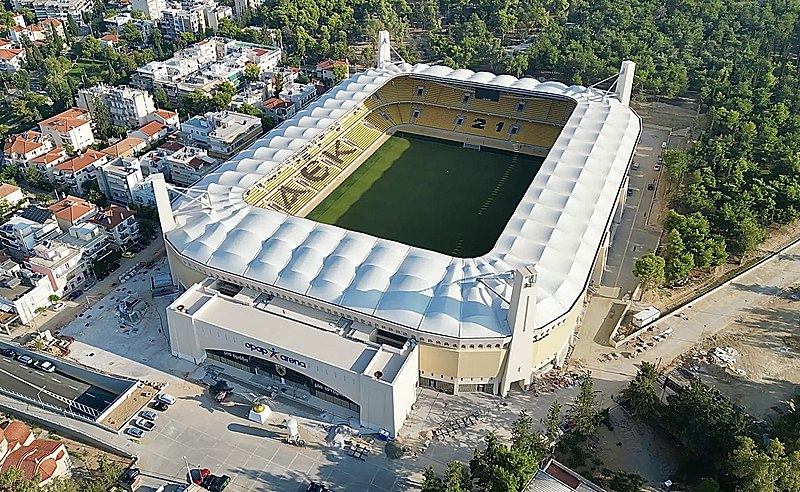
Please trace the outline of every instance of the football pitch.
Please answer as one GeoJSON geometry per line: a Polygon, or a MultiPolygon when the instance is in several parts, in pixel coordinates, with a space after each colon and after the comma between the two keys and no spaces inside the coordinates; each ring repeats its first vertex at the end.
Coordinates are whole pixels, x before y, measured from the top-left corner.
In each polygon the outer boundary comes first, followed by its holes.
{"type": "Polygon", "coordinates": [[[490,251],[544,160],[539,157],[484,148],[480,150],[462,148],[462,144],[396,132],[327,197],[307,215],[309,219],[426,249],[465,258],[480,256],[490,251]]]}

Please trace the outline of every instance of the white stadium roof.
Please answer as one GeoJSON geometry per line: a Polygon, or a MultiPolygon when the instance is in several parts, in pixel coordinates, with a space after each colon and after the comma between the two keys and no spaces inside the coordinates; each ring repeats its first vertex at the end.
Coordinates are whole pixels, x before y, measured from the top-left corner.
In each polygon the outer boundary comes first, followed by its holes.
{"type": "Polygon", "coordinates": [[[494,338],[511,335],[506,318],[507,303],[496,294],[510,300],[511,288],[506,271],[532,264],[538,273],[536,327],[543,327],[565,315],[581,297],[614,208],[642,126],[634,112],[605,92],[558,83],[437,66],[399,64],[355,74],[192,187],[207,192],[211,207],[181,197],[174,205],[177,227],[166,234],[166,239],[178,254],[205,266],[436,335],[465,339],[494,338]],[[394,77],[415,74],[450,82],[494,86],[536,95],[568,97],[578,104],[492,250],[478,258],[457,258],[251,205],[242,199],[245,191],[394,77]],[[491,277],[479,282],[478,277],[491,277]]]}

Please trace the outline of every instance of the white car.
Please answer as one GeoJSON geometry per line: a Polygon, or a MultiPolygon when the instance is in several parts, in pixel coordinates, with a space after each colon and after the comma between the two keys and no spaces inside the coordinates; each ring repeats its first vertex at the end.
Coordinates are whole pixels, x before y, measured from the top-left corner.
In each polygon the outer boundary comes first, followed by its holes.
{"type": "Polygon", "coordinates": [[[66,307],[64,303],[60,302],[57,303],[52,305],[51,308],[54,312],[58,312],[62,310],[66,307]]]}
{"type": "Polygon", "coordinates": [[[168,405],[172,405],[176,402],[176,398],[174,396],[164,393],[162,393],[157,395],[156,399],[159,401],[164,403],[168,405]]]}
{"type": "Polygon", "coordinates": [[[56,367],[53,363],[49,361],[44,360],[36,363],[35,362],[35,367],[40,370],[44,372],[51,373],[55,372],[56,367]]]}

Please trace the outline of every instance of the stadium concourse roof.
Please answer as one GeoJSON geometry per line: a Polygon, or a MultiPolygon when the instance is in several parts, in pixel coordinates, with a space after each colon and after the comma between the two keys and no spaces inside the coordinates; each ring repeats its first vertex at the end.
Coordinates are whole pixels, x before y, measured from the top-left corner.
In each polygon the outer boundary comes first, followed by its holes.
{"type": "Polygon", "coordinates": [[[585,288],[603,236],[611,217],[642,125],[637,115],[610,95],[597,90],[551,82],[437,66],[399,64],[355,74],[192,187],[207,192],[212,206],[180,197],[174,204],[176,226],[165,238],[180,255],[218,271],[250,279],[436,335],[466,339],[491,338],[511,335],[506,318],[507,306],[512,291],[508,275],[501,275],[521,266],[533,265],[539,274],[535,324],[541,328],[563,316],[578,302],[585,288]],[[394,77],[410,74],[432,77],[444,82],[501,87],[534,95],[570,97],[578,104],[491,252],[476,258],[457,258],[263,208],[253,207],[244,201],[242,193],[394,77]]]}

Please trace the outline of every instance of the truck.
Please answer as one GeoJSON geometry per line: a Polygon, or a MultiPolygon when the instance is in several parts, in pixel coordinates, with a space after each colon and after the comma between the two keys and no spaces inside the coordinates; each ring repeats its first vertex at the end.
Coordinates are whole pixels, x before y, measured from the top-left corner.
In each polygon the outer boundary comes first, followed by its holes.
{"type": "Polygon", "coordinates": [[[659,310],[652,305],[644,310],[637,313],[633,315],[633,325],[638,328],[642,327],[653,322],[659,318],[661,314],[659,310]]]}

